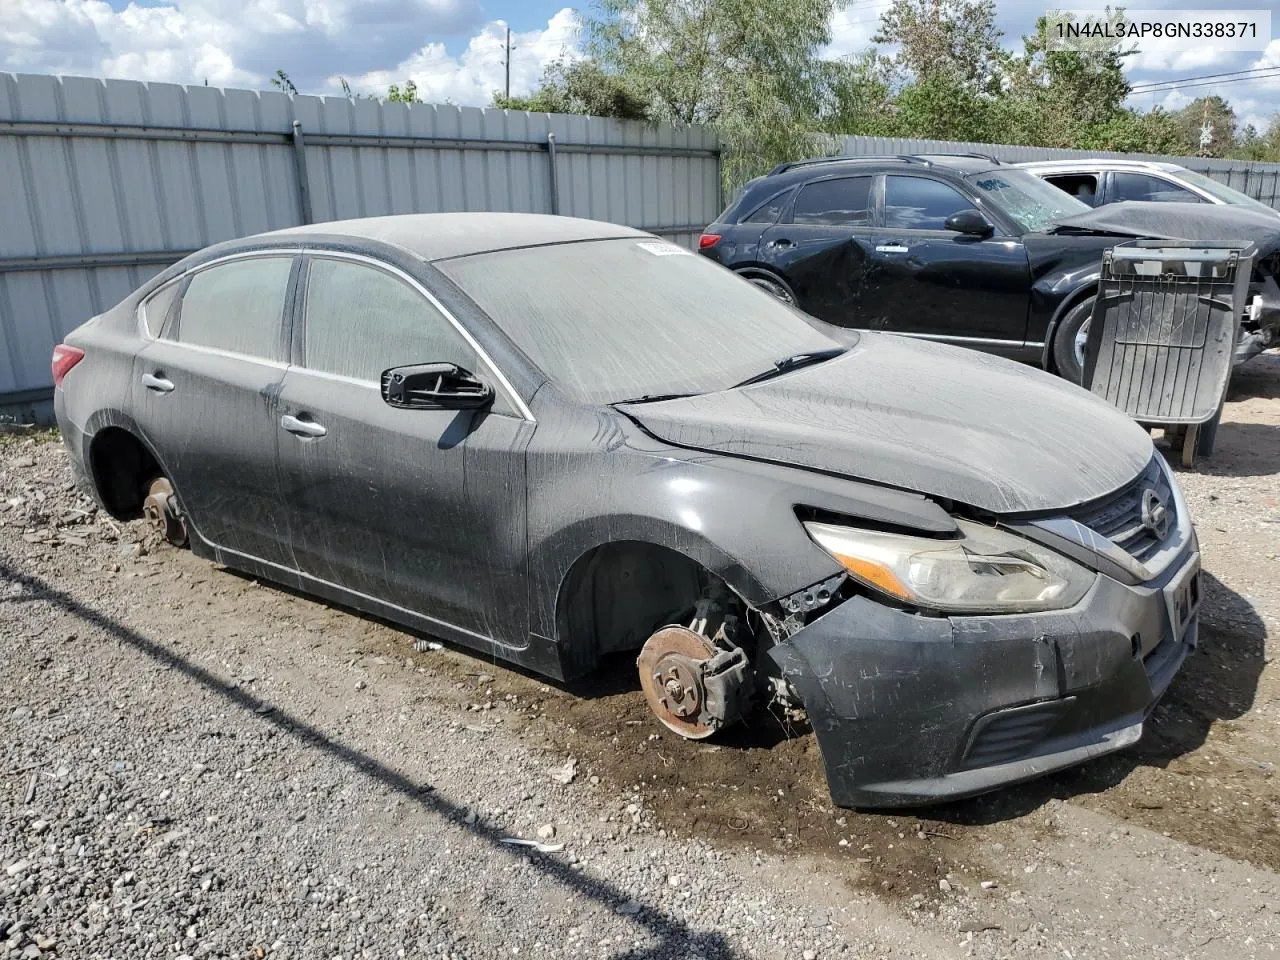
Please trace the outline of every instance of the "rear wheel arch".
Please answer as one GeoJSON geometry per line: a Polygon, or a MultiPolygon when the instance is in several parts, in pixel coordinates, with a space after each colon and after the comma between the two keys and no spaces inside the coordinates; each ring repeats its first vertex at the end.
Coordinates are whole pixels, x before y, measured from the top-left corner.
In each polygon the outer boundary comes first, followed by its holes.
{"type": "Polygon", "coordinates": [[[149,483],[164,473],[156,456],[134,431],[122,425],[109,425],[96,430],[88,444],[87,457],[88,471],[99,500],[110,515],[119,520],[130,520],[140,518],[149,483]]]}

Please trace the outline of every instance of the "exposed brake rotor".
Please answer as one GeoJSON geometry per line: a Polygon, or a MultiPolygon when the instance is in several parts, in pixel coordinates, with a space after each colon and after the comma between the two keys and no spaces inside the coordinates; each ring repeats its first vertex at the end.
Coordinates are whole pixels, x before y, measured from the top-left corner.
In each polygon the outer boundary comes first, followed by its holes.
{"type": "Polygon", "coordinates": [[[180,513],[172,485],[167,478],[159,477],[152,481],[143,502],[143,515],[169,544],[180,547],[185,546],[189,540],[185,521],[180,513]]]}
{"type": "Polygon", "coordinates": [[[645,644],[637,660],[641,685],[649,705],[662,723],[680,736],[690,739],[703,739],[715,732],[716,727],[704,717],[706,697],[701,678],[701,668],[715,653],[715,648],[708,638],[684,626],[666,626],[654,633],[645,644]]]}
{"type": "Polygon", "coordinates": [[[750,668],[744,651],[736,647],[728,649],[719,646],[703,634],[684,626],[670,625],[659,629],[646,642],[637,660],[641,685],[650,707],[663,725],[684,738],[698,740],[706,738],[741,716],[750,697],[750,668]]]}

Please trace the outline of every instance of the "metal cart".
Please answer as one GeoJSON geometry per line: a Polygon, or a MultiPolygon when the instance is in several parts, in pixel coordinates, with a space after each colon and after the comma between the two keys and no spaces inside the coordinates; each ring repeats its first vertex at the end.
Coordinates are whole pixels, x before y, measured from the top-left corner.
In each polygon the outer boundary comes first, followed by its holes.
{"type": "Polygon", "coordinates": [[[1230,374],[1241,317],[1248,302],[1253,246],[1239,243],[1204,244],[1161,240],[1136,240],[1104,251],[1101,282],[1087,336],[1084,384],[1147,428],[1160,425],[1174,444],[1180,445],[1182,464],[1192,466],[1197,455],[1208,456],[1212,453],[1230,374]]]}

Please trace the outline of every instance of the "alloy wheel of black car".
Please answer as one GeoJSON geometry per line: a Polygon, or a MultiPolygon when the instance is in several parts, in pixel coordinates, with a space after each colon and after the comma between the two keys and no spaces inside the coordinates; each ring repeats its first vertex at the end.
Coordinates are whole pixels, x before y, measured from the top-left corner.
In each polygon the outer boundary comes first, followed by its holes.
{"type": "Polygon", "coordinates": [[[1055,332],[1053,344],[1053,357],[1056,369],[1061,377],[1079,385],[1083,378],[1083,352],[1082,345],[1078,344],[1078,339],[1085,330],[1092,313],[1095,298],[1091,296],[1082,300],[1069,310],[1059,324],[1055,332]]]}

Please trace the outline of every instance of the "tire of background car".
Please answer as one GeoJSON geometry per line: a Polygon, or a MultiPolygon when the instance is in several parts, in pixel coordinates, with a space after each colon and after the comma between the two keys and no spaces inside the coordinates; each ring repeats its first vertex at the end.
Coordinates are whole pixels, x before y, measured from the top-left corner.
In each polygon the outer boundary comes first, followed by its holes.
{"type": "Polygon", "coordinates": [[[1211,419],[1201,424],[1196,445],[1196,455],[1206,457],[1212,455],[1216,446],[1216,440],[1223,410],[1221,405],[1211,419]]]}
{"type": "Polygon", "coordinates": [[[1061,377],[1079,385],[1083,378],[1083,365],[1080,356],[1077,352],[1077,336],[1092,314],[1095,296],[1089,295],[1073,305],[1060,320],[1054,334],[1052,355],[1056,371],[1061,377]]]}
{"type": "Polygon", "coordinates": [[[749,270],[736,272],[744,279],[766,291],[783,302],[794,306],[797,302],[794,294],[786,283],[777,277],[749,270]]]}

